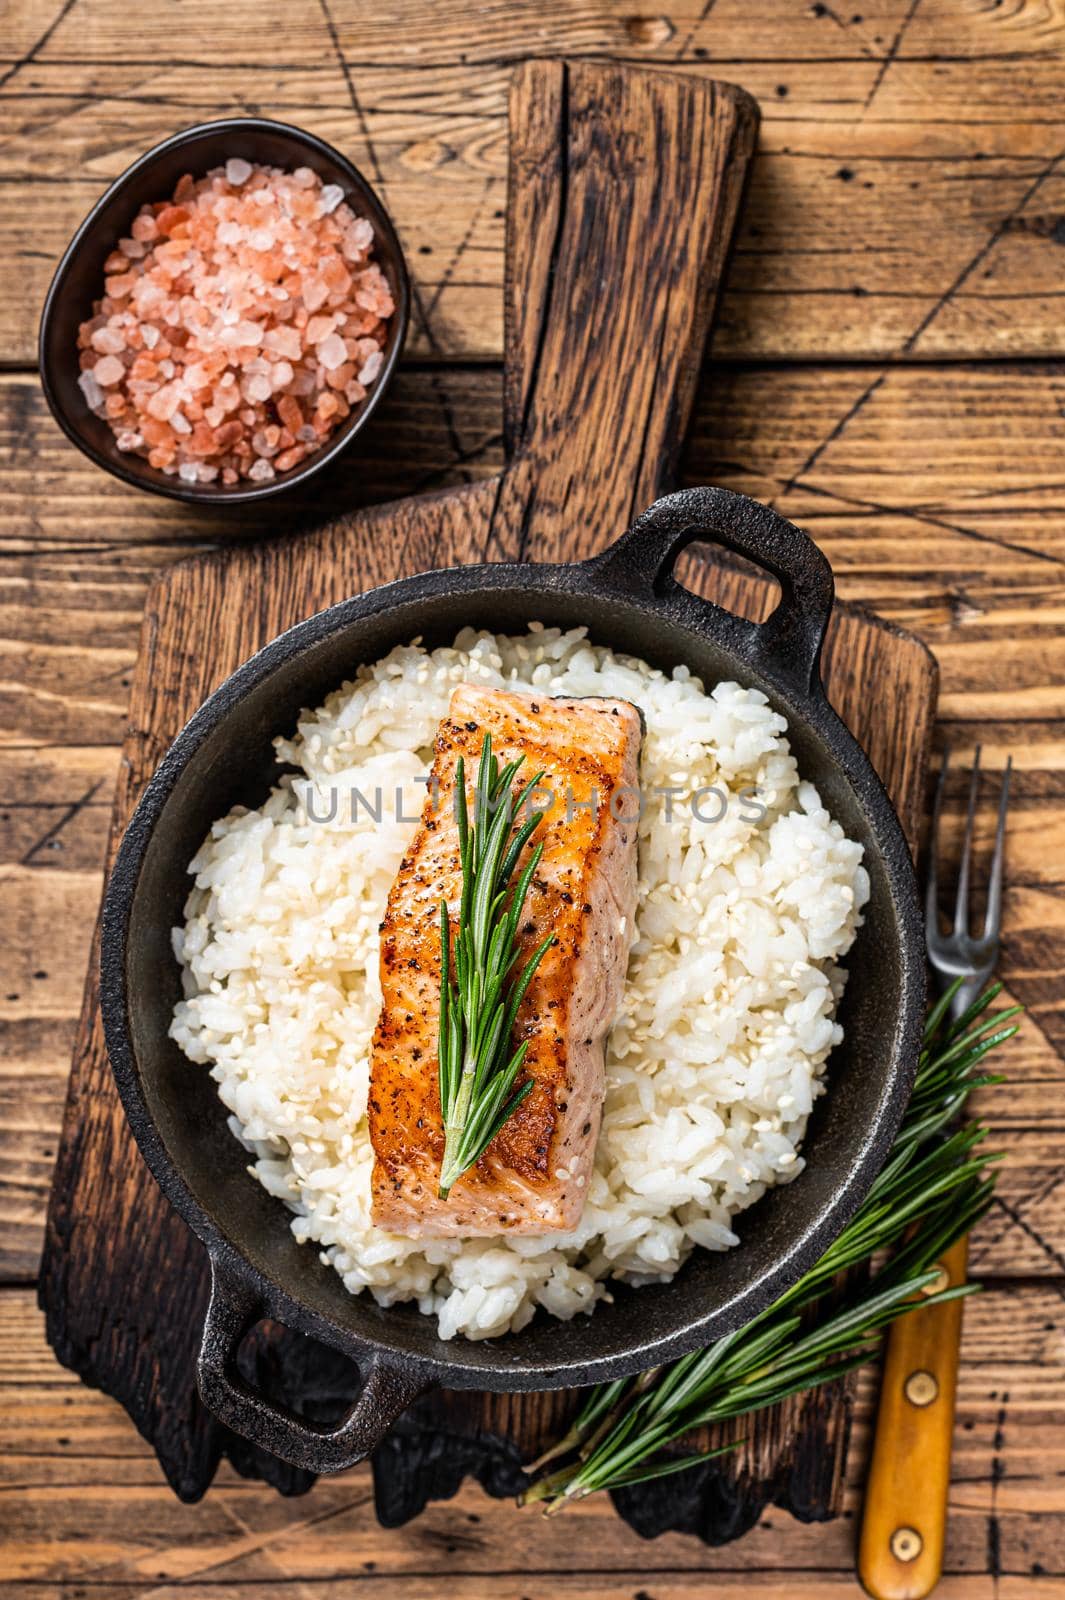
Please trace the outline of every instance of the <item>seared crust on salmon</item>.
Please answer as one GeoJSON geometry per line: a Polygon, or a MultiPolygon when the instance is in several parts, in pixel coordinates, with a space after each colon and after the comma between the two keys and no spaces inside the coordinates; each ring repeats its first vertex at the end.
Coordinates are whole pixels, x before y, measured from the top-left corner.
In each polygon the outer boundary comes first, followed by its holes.
{"type": "Polygon", "coordinates": [[[380,967],[383,1001],[372,1049],[369,1124],[375,1155],[372,1183],[373,1219],[390,1232],[411,1236],[467,1236],[571,1230],[579,1221],[594,1160],[603,1097],[605,1039],[620,1003],[635,917],[640,713],[628,702],[602,698],[558,699],[465,685],[456,688],[437,736],[429,790],[421,821],[391,890],[381,933],[380,967]],[[534,837],[545,849],[526,902],[517,971],[549,930],[555,934],[518,1011],[514,1043],[529,1041],[524,1071],[535,1085],[476,1165],[454,1183],[446,1202],[437,1194],[444,1139],[437,1083],[440,964],[439,902],[445,898],[454,922],[462,886],[454,806],[456,763],[464,757],[469,803],[485,732],[500,763],[526,757],[515,786],[543,768],[535,803],[545,813],[534,837]]]}

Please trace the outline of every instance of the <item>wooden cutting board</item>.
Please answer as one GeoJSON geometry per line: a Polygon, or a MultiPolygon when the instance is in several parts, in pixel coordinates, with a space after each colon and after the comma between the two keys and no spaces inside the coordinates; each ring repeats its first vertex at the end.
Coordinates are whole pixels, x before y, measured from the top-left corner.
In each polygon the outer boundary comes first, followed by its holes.
{"type": "MultiPolygon", "coordinates": [[[[516,72],[510,106],[511,173],[507,231],[505,421],[509,465],[499,477],[463,489],[362,512],[310,534],[198,559],[167,569],[149,594],[111,831],[112,853],[144,784],[177,731],[203,698],[244,659],[285,627],[353,593],[421,569],[481,559],[576,559],[603,547],[670,484],[755,141],[758,109],[746,94],[727,85],[594,63],[536,62],[516,72]]],[[[61,1360],[122,1403],[153,1446],[177,1494],[192,1500],[204,1493],[222,1455],[291,1494],[309,1487],[312,1479],[239,1441],[204,1411],[194,1390],[194,1359],[208,1290],[203,1249],[163,1200],[131,1140],[111,1078],[100,1024],[94,949],[76,1046],[40,1281],[49,1337],[61,1360]]],[[[743,1426],[747,1443],[725,1464],[627,1492],[618,1509],[644,1532],[683,1526],[716,1543],[744,1532],[771,1498],[807,1518],[836,1510],[849,1425],[849,1391],[839,1385],[811,1401],[796,1400],[743,1426]]],[[[520,1483],[519,1465],[562,1424],[573,1397],[435,1394],[418,1404],[379,1451],[374,1463],[379,1515],[398,1524],[473,1471],[492,1493],[511,1493],[520,1483]]],[[[919,813],[935,694],[935,665],[918,641],[842,607],[833,625],[825,663],[830,695],[886,779],[912,838],[919,813]]],[[[321,1421],[351,1396],[355,1378],[344,1358],[276,1327],[260,1326],[242,1354],[255,1383],[321,1421]]],[[[725,605],[761,617],[772,604],[767,580],[704,562],[689,564],[689,582],[725,605]]]]}

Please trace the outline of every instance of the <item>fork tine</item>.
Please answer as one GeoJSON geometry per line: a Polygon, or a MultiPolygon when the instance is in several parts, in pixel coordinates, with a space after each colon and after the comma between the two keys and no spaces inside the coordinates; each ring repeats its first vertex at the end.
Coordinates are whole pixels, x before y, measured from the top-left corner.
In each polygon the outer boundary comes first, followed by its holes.
{"type": "Polygon", "coordinates": [[[981,748],[979,743],[975,748],[970,782],[967,817],[958,879],[954,921],[954,936],[965,936],[969,931],[969,890],[973,832],[978,789],[981,748]]]}
{"type": "Polygon", "coordinates": [[[927,873],[925,914],[926,928],[926,943],[930,946],[937,940],[939,931],[938,904],[938,858],[941,812],[950,757],[950,745],[945,746],[934,798],[927,873]]]}
{"type": "Polygon", "coordinates": [[[1006,826],[1012,765],[1012,756],[1008,756],[1001,787],[994,848],[990,871],[984,929],[984,939],[997,939],[1000,931],[1002,890],[1003,884],[1006,826]]]}

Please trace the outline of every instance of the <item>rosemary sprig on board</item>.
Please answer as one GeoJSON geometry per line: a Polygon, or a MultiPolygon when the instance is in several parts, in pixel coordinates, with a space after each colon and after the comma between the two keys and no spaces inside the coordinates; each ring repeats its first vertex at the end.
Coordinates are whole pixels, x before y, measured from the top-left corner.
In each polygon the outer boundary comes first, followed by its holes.
{"type": "Polygon", "coordinates": [[[936,1291],[938,1258],[979,1219],[991,1201],[994,1180],[985,1169],[994,1158],[979,1150],[988,1130],[977,1121],[954,1126],[972,1090],[1002,1079],[975,1072],[982,1059],[1018,1030],[1011,1020],[1021,1007],[984,1015],[1002,986],[994,985],[955,1023],[947,1018],[951,990],[929,1014],[913,1095],[887,1162],[856,1215],[812,1269],[770,1307],[739,1331],[667,1366],[595,1388],[565,1438],[526,1470],[534,1474],[553,1461],[571,1458],[566,1465],[540,1477],[523,1493],[523,1503],[541,1501],[549,1514],[600,1489],[612,1490],[679,1472],[722,1450],[677,1456],[663,1455],[667,1447],[702,1425],[745,1415],[826,1383],[871,1358],[887,1325],[914,1307],[955,1299],[978,1289],[974,1283],[936,1291]],[[839,1273],[860,1263],[873,1267],[866,1279],[845,1289],[842,1303],[829,1296],[839,1273]]]}
{"type": "Polygon", "coordinates": [[[516,795],[511,789],[524,757],[500,767],[486,732],[481,750],[472,822],[468,813],[463,758],[456,765],[455,802],[462,876],[461,898],[453,949],[447,904],[441,900],[441,999],[438,1040],[439,1094],[446,1138],[438,1191],[444,1200],[457,1179],[477,1161],[532,1088],[532,1079],[513,1089],[527,1055],[527,1041],[510,1053],[511,1034],[520,1003],[554,934],[548,934],[517,973],[518,931],[528,890],[544,849],[540,843],[531,851],[512,891],[510,887],[521,856],[542,816],[534,810],[515,828],[516,820],[544,773],[540,772],[516,795]]]}

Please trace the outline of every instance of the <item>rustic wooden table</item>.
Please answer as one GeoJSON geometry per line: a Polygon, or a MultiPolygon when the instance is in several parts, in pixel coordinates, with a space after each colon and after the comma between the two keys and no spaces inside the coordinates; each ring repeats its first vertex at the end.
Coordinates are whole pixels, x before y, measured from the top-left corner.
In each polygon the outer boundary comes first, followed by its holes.
{"type": "Polygon", "coordinates": [[[301,123],[341,146],[380,183],[408,249],[420,292],[406,367],[361,450],[323,491],[282,513],[291,528],[343,507],[485,476],[499,467],[505,94],[512,63],[531,53],[607,56],[733,79],[758,96],[765,116],[753,184],[683,472],[686,480],[719,482],[768,500],[812,531],[834,563],[840,592],[921,634],[942,665],[941,734],[965,760],[982,740],[989,795],[1009,751],[1017,766],[1003,975],[1029,1015],[1007,1058],[1011,1081],[983,1098],[1007,1161],[994,1210],[975,1239],[973,1264],[987,1291],[967,1307],[944,1597],[1065,1596],[1065,1336],[1065,1144],[1062,977],[1065,960],[1062,446],[1065,441],[1065,11],[1058,0],[850,0],[848,5],[758,0],[681,0],[658,11],[601,0],[459,6],[331,0],[272,12],[268,0],[129,7],[112,0],[8,0],[0,30],[0,510],[5,771],[0,1090],[0,1584],[24,1596],[257,1595],[427,1597],[515,1600],[524,1595],[785,1597],[857,1595],[852,1548],[874,1379],[865,1376],[844,1516],[813,1528],[771,1512],[743,1543],[714,1552],[675,1534],[646,1545],[594,1501],[547,1525],[469,1486],[400,1531],[377,1526],[367,1471],[356,1471],[289,1502],[225,1469],[200,1507],[180,1506],[123,1413],[58,1365],[44,1341],[34,1290],[46,1196],[87,952],[143,595],[158,567],[191,552],[273,531],[261,514],[223,521],[141,496],[106,479],[64,441],[46,413],[33,368],[36,317],[56,255],[102,186],[156,138],[216,112],[263,112],[301,123]]]}

